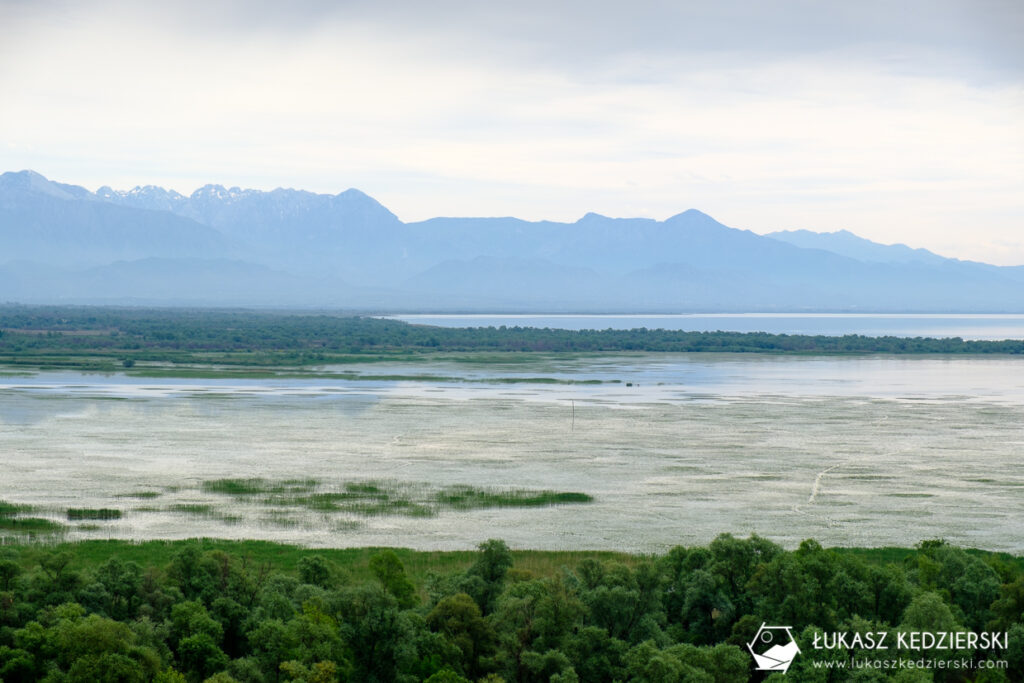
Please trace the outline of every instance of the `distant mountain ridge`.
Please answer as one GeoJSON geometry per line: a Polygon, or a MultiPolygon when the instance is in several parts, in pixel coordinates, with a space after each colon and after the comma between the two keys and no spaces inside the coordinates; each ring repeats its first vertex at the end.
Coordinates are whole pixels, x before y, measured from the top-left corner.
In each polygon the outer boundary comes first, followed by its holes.
{"type": "Polygon", "coordinates": [[[803,248],[824,250],[866,262],[898,264],[921,264],[936,265],[949,260],[923,248],[911,248],[902,244],[884,245],[867,240],[845,230],[828,233],[818,233],[806,230],[769,232],[766,236],[803,248]]]}
{"type": "Polygon", "coordinates": [[[93,193],[82,187],[54,182],[33,171],[0,174],[0,301],[333,307],[360,310],[594,312],[787,311],[1024,311],[1024,267],[1009,268],[960,261],[900,245],[881,245],[847,233],[780,232],[765,236],[728,227],[694,208],[661,221],[644,218],[611,218],[590,212],[574,223],[503,218],[438,218],[407,224],[367,194],[353,188],[333,195],[286,189],[263,191],[208,184],[188,196],[151,185],[120,192],[105,186],[93,193]]]}

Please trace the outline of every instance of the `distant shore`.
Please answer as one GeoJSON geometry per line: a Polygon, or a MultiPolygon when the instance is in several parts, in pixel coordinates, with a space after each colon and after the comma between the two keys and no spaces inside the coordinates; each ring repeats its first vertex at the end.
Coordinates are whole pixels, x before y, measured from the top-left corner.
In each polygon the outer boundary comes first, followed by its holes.
{"type": "Polygon", "coordinates": [[[453,359],[466,354],[473,362],[508,361],[520,354],[574,354],[642,352],[669,353],[744,353],[826,355],[896,354],[1024,355],[1024,340],[989,341],[946,338],[846,335],[842,336],[771,334],[762,332],[700,332],[641,328],[633,329],[575,330],[522,327],[436,327],[372,317],[316,313],[204,309],[145,309],[102,307],[56,307],[7,305],[0,307],[0,365],[40,369],[71,369],[109,372],[130,370],[169,373],[180,371],[254,372],[290,369],[306,372],[318,366],[378,360],[415,362],[443,354],[453,359]]]}

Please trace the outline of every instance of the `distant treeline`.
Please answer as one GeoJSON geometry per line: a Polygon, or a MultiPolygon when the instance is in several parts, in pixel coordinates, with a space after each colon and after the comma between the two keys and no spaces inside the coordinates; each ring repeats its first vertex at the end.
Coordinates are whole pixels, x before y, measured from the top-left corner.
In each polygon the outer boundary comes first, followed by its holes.
{"type": "Polygon", "coordinates": [[[426,553],[387,549],[308,550],[255,541],[95,542],[48,547],[22,543],[0,548],[0,679],[9,683],[50,682],[271,683],[394,683],[613,683],[738,683],[763,679],[747,649],[764,623],[789,626],[801,649],[787,675],[772,674],[769,681],[978,681],[1024,681],[1024,570],[1018,557],[964,550],[933,540],[914,549],[826,549],[809,540],[791,552],[756,536],[744,541],[724,534],[705,547],[676,547],[664,555],[641,557],[602,553],[513,552],[499,539],[480,544],[478,552],[426,553]],[[898,633],[999,632],[999,645],[920,650],[898,646],[898,633]],[[921,670],[844,670],[851,659],[929,661],[921,670]],[[831,649],[814,648],[827,633],[833,636],[831,649]],[[864,644],[865,636],[887,645],[882,652],[864,644]],[[836,646],[835,633],[849,634],[844,643],[836,646]]]}
{"type": "Polygon", "coordinates": [[[201,360],[204,354],[229,354],[219,362],[311,364],[330,360],[336,356],[436,352],[686,352],[826,354],[1024,354],[1024,340],[992,341],[966,341],[959,338],[923,338],[799,335],[727,332],[695,332],[642,328],[626,330],[571,330],[519,327],[452,328],[418,325],[380,318],[311,313],[83,307],[32,307],[8,305],[0,308],[0,361],[28,360],[36,356],[94,356],[132,360],[201,360]]]}

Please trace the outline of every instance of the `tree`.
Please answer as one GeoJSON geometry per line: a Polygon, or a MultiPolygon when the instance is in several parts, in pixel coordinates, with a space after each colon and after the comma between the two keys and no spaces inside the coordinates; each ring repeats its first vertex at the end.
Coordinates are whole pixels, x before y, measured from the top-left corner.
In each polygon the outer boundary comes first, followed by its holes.
{"type": "Polygon", "coordinates": [[[603,564],[586,561],[580,564],[581,587],[579,597],[589,611],[589,623],[605,628],[611,636],[634,644],[649,639],[662,639],[661,625],[665,620],[661,595],[662,575],[656,566],[650,563],[643,563],[633,570],[620,563],[610,562],[603,564]]]}
{"type": "Polygon", "coordinates": [[[630,681],[638,683],[678,683],[683,680],[694,683],[715,683],[710,675],[687,666],[671,653],[659,649],[653,641],[644,641],[631,649],[625,656],[625,660],[630,681]]]}
{"type": "Polygon", "coordinates": [[[385,550],[371,557],[369,564],[371,570],[384,589],[395,598],[400,609],[407,609],[415,606],[419,602],[414,585],[408,579],[403,565],[395,552],[391,550],[385,550]]]}
{"type": "Polygon", "coordinates": [[[721,644],[713,646],[699,647],[687,644],[681,644],[669,647],[667,651],[674,655],[684,666],[709,674],[715,683],[742,683],[748,680],[749,674],[750,657],[746,651],[731,645],[721,644]]]}
{"type": "Polygon", "coordinates": [[[613,638],[609,635],[606,629],[595,626],[587,626],[567,637],[563,650],[571,660],[577,673],[582,681],[597,683],[610,683],[624,679],[623,658],[628,649],[628,644],[621,640],[613,638]]]}
{"type": "Polygon", "coordinates": [[[471,683],[471,681],[459,675],[450,669],[446,668],[439,671],[427,678],[425,683],[471,683]]]}
{"type": "Polygon", "coordinates": [[[223,629],[220,623],[211,617],[204,605],[198,601],[186,601],[174,605],[171,611],[170,622],[170,639],[173,646],[187,637],[204,634],[215,644],[220,644],[223,634],[223,629]]]}
{"type": "Polygon", "coordinates": [[[476,562],[467,571],[463,589],[476,600],[484,615],[490,614],[494,608],[497,597],[501,592],[506,574],[513,562],[510,550],[503,540],[491,539],[478,546],[480,553],[476,562]]]}
{"type": "Polygon", "coordinates": [[[414,639],[409,622],[402,615],[394,598],[375,585],[365,585],[354,588],[343,589],[339,609],[342,620],[340,632],[348,647],[352,659],[354,679],[369,683],[388,683],[398,680],[399,667],[416,658],[412,645],[414,639]]]}
{"type": "Polygon", "coordinates": [[[292,634],[279,619],[268,619],[259,622],[248,634],[248,639],[252,648],[253,655],[257,660],[264,675],[270,680],[278,680],[281,663],[294,659],[294,650],[296,643],[292,634]]]}
{"type": "Polygon", "coordinates": [[[289,661],[281,664],[280,668],[284,676],[285,683],[333,683],[338,680],[338,666],[332,661],[320,661],[308,666],[296,661],[289,661]]]}
{"type": "Polygon", "coordinates": [[[682,587],[684,591],[684,600],[680,617],[681,624],[686,630],[686,641],[701,644],[711,644],[722,639],[730,628],[734,609],[731,603],[719,588],[718,582],[713,574],[705,570],[698,570],[691,573],[682,587]]]}
{"type": "Polygon", "coordinates": [[[139,594],[142,573],[139,565],[133,562],[123,562],[116,558],[111,558],[96,570],[96,581],[104,587],[107,597],[107,601],[102,611],[115,620],[126,620],[136,615],[141,600],[139,594]]]}
{"type": "Polygon", "coordinates": [[[1024,616],[1024,573],[1001,587],[999,596],[991,605],[994,615],[994,619],[988,628],[992,630],[1006,630],[1013,624],[1020,622],[1024,616]]]}
{"type": "Polygon", "coordinates": [[[318,586],[324,588],[330,588],[333,584],[331,567],[327,560],[321,555],[314,555],[301,558],[298,563],[299,580],[303,583],[318,586]]]}
{"type": "Polygon", "coordinates": [[[347,666],[348,664],[337,620],[323,610],[322,606],[312,599],[303,603],[302,612],[286,624],[291,638],[295,643],[294,654],[297,660],[306,665],[312,665],[319,661],[330,661],[347,666]]]}
{"type": "Polygon", "coordinates": [[[458,670],[474,679],[483,673],[480,664],[481,658],[492,653],[496,643],[496,636],[492,627],[483,617],[480,608],[470,596],[464,593],[448,597],[439,602],[427,616],[426,621],[431,630],[442,634],[457,647],[461,654],[458,670]]]}
{"type": "Polygon", "coordinates": [[[206,678],[226,668],[230,660],[214,640],[209,633],[202,632],[182,638],[176,649],[177,661],[188,673],[191,680],[198,681],[206,678]]]}
{"type": "Polygon", "coordinates": [[[0,559],[0,591],[8,591],[12,590],[16,579],[23,572],[18,563],[10,559],[0,559]]]}

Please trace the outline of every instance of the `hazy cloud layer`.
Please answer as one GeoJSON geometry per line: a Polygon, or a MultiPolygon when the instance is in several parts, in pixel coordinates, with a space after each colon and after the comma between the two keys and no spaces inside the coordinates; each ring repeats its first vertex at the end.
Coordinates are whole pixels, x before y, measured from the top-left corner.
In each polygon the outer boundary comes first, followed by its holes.
{"type": "Polygon", "coordinates": [[[0,2],[0,148],[3,170],[33,168],[54,179],[89,186],[157,183],[187,192],[206,182],[257,187],[293,186],[330,193],[359,186],[408,221],[436,215],[516,215],[528,218],[574,219],[586,211],[662,218],[692,206],[735,226],[762,232],[782,228],[848,229],[881,242],[902,241],[954,256],[1023,264],[1024,172],[1024,6],[1016,2],[962,1],[826,3],[808,1],[691,3],[477,2],[0,2]]]}

